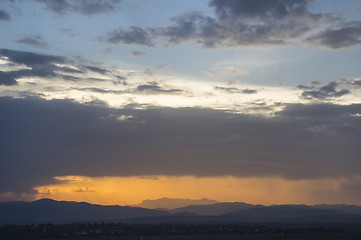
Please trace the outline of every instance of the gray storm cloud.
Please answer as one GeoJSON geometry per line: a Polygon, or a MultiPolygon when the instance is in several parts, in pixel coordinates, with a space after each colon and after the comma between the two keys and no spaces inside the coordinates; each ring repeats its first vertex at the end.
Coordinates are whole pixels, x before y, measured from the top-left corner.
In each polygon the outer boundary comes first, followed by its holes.
{"type": "Polygon", "coordinates": [[[290,179],[303,179],[331,177],[347,177],[359,175],[360,163],[361,118],[356,116],[361,113],[361,104],[345,105],[323,104],[306,105],[302,104],[290,104],[273,117],[242,114],[234,114],[223,111],[197,108],[159,108],[155,107],[141,110],[132,108],[114,109],[99,105],[85,105],[65,100],[56,100],[48,101],[37,98],[16,99],[4,96],[0,101],[0,133],[0,143],[2,147],[0,169],[0,191],[29,191],[34,186],[49,183],[54,176],[73,175],[100,176],[170,175],[220,176],[229,175],[242,177],[259,176],[278,176],[290,179]],[[127,118],[120,116],[133,116],[127,118]]]}

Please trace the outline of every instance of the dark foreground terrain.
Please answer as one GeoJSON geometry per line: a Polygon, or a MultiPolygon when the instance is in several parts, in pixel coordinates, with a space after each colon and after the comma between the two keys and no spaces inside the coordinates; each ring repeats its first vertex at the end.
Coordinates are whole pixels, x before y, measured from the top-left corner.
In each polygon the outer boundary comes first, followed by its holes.
{"type": "Polygon", "coordinates": [[[238,239],[243,240],[280,240],[285,239],[306,240],[334,240],[346,240],[361,239],[361,225],[354,224],[338,225],[323,225],[271,224],[169,224],[133,224],[111,223],[73,223],[69,224],[44,224],[12,225],[4,225],[0,226],[0,239],[4,240],[11,239],[59,239],[73,240],[78,239],[127,240],[139,239],[156,240],[179,240],[183,239],[190,240],[234,240],[238,239]]]}

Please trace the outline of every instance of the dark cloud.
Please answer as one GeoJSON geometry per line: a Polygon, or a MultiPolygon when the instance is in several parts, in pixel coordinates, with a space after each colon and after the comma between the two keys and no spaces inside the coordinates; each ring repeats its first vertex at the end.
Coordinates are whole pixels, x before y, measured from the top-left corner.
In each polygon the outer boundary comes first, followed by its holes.
{"type": "Polygon", "coordinates": [[[199,12],[187,12],[170,19],[172,24],[168,26],[143,29],[139,27],[134,26],[129,29],[117,29],[110,33],[105,37],[106,41],[112,43],[135,44],[149,46],[154,46],[154,39],[165,39],[167,45],[179,44],[188,41],[196,42],[206,48],[227,47],[242,47],[262,45],[279,45],[288,44],[296,39],[308,43],[325,46],[334,49],[352,46],[360,43],[361,31],[361,21],[356,21],[348,22],[341,18],[335,17],[329,13],[313,13],[309,11],[308,6],[312,0],[262,0],[256,1],[234,0],[210,0],[209,5],[214,11],[215,17],[207,16],[199,12]],[[313,36],[306,39],[301,39],[305,34],[314,31],[319,27],[321,23],[327,26],[338,26],[338,28],[331,27],[317,33],[313,36]]]}
{"type": "Polygon", "coordinates": [[[145,30],[139,27],[133,26],[128,29],[124,29],[120,28],[108,33],[107,36],[105,40],[110,43],[115,44],[133,44],[142,45],[150,47],[154,46],[151,35],[145,30]]]}
{"type": "Polygon", "coordinates": [[[0,85],[8,85],[8,86],[12,85],[16,85],[17,83],[16,78],[20,77],[19,76],[15,71],[6,72],[0,71],[0,85]]]}
{"type": "Polygon", "coordinates": [[[352,85],[357,87],[361,87],[361,79],[356,79],[358,80],[352,80],[351,83],[352,85]]]}
{"type": "Polygon", "coordinates": [[[61,15],[65,14],[69,12],[73,12],[80,13],[86,15],[92,15],[101,14],[114,11],[117,5],[122,0],[84,0],[80,1],[74,0],[35,0],[45,4],[46,9],[47,9],[61,15]]]}
{"type": "Polygon", "coordinates": [[[140,110],[129,107],[121,109],[113,109],[100,105],[84,105],[64,100],[54,100],[50,101],[34,98],[17,99],[9,98],[0,98],[0,143],[2,147],[0,154],[0,191],[28,191],[32,187],[48,183],[53,176],[75,175],[98,176],[167,175],[219,176],[230,175],[243,177],[256,176],[277,176],[294,179],[351,177],[359,174],[360,164],[361,118],[356,115],[361,113],[361,104],[345,105],[321,104],[310,105],[294,104],[288,105],[274,117],[266,117],[195,108],[154,108],[140,110]],[[121,116],[133,116],[125,118],[121,116]]]}
{"type": "Polygon", "coordinates": [[[234,47],[251,46],[263,44],[286,44],[293,39],[301,37],[303,34],[313,29],[314,26],[324,15],[310,13],[307,8],[308,1],[302,0],[275,0],[247,1],[227,0],[223,1],[213,0],[209,4],[214,10],[216,14],[215,18],[205,16],[200,13],[194,12],[187,13],[171,19],[174,24],[168,27],[151,29],[153,36],[157,37],[161,36],[166,38],[169,44],[177,44],[182,42],[191,40],[196,42],[207,48],[213,48],[219,46],[229,46],[234,47]]]}
{"type": "Polygon", "coordinates": [[[245,89],[241,90],[242,93],[247,94],[254,94],[258,92],[257,90],[253,89],[245,89]]]}
{"type": "Polygon", "coordinates": [[[341,83],[337,81],[333,81],[325,85],[320,87],[316,87],[312,86],[313,87],[308,87],[303,85],[299,85],[298,88],[301,89],[305,89],[302,93],[302,97],[306,99],[316,99],[321,100],[340,97],[346,95],[350,93],[350,90],[346,89],[342,89],[338,91],[337,92],[336,88],[341,83]]]}
{"type": "Polygon", "coordinates": [[[294,16],[308,14],[307,7],[309,0],[260,0],[256,1],[234,0],[211,0],[209,4],[210,6],[215,8],[216,14],[220,16],[221,19],[244,19],[248,18],[264,20],[275,19],[281,19],[291,15],[294,16]]]}
{"type": "Polygon", "coordinates": [[[309,90],[314,88],[311,86],[299,85],[298,84],[297,89],[304,90],[309,90]]]}
{"type": "Polygon", "coordinates": [[[61,75],[61,78],[68,81],[76,81],[81,80],[81,78],[72,76],[70,75],[61,75]]]}
{"type": "MultiPolygon", "coordinates": [[[[129,91],[115,90],[107,90],[99,88],[72,88],[74,89],[82,91],[87,91],[101,93],[107,93],[118,94],[129,93],[129,91]]],[[[106,105],[105,102],[104,104],[106,105]]]]}
{"type": "Polygon", "coordinates": [[[85,68],[91,71],[99,73],[104,75],[108,73],[109,71],[105,69],[97,67],[91,66],[84,66],[85,68]]]}
{"type": "Polygon", "coordinates": [[[48,43],[46,43],[42,37],[38,35],[34,36],[23,36],[15,41],[15,42],[32,46],[40,48],[47,48],[49,46],[48,43]]]}
{"type": "Polygon", "coordinates": [[[0,49],[0,55],[8,57],[11,62],[19,64],[23,64],[27,66],[34,67],[35,67],[39,65],[47,65],[55,63],[65,63],[66,61],[64,57],[48,55],[38,54],[30,52],[20,51],[11,50],[7,49],[0,49]]]}
{"type": "Polygon", "coordinates": [[[232,87],[222,87],[216,86],[215,88],[216,90],[220,90],[225,91],[231,93],[235,93],[252,94],[256,93],[259,91],[252,89],[240,89],[232,87]]]}
{"type": "Polygon", "coordinates": [[[144,84],[137,86],[136,90],[143,93],[149,94],[172,93],[179,93],[183,91],[184,90],[178,89],[165,89],[159,86],[158,83],[154,82],[148,84],[144,84]]]}
{"type": "Polygon", "coordinates": [[[164,38],[168,45],[179,44],[185,41],[194,41],[206,48],[214,48],[220,46],[236,47],[262,45],[267,44],[286,44],[296,38],[299,38],[314,28],[319,21],[324,17],[322,14],[314,14],[308,11],[307,5],[309,1],[303,0],[276,0],[248,1],[227,0],[223,1],[214,0],[208,4],[214,9],[215,17],[206,16],[199,12],[187,12],[175,17],[171,18],[172,24],[169,26],[143,29],[139,27],[133,27],[130,30],[118,29],[108,34],[107,41],[113,43],[139,44],[140,45],[153,46],[153,39],[164,38]]]}
{"type": "Polygon", "coordinates": [[[5,49],[0,49],[0,55],[7,57],[10,62],[14,64],[21,64],[31,68],[32,69],[24,69],[15,71],[3,72],[0,74],[1,78],[0,84],[8,85],[12,85],[16,84],[16,79],[23,77],[29,77],[33,76],[46,77],[56,76],[55,70],[59,68],[52,64],[57,63],[64,63],[65,59],[61,57],[55,56],[37,54],[29,52],[17,51],[5,49]]]}
{"type": "Polygon", "coordinates": [[[0,22],[1,20],[4,21],[10,21],[11,19],[10,15],[5,11],[1,10],[0,11],[0,22]]]}
{"type": "Polygon", "coordinates": [[[348,22],[344,23],[341,27],[336,29],[332,28],[329,28],[325,30],[320,32],[314,36],[308,38],[306,41],[310,43],[325,46],[334,49],[344,48],[360,44],[361,42],[361,22],[355,21],[353,22],[348,22]]]}
{"type": "Polygon", "coordinates": [[[16,80],[17,78],[28,77],[58,77],[67,80],[75,81],[81,79],[74,76],[59,73],[59,72],[68,73],[84,73],[80,70],[67,67],[61,67],[54,64],[65,64],[69,62],[66,58],[59,56],[55,56],[22,51],[18,51],[6,49],[0,49],[0,56],[7,57],[11,64],[16,64],[25,65],[29,69],[23,69],[14,71],[4,72],[0,72],[0,84],[5,85],[13,85],[17,83],[16,80]]]}
{"type": "Polygon", "coordinates": [[[132,51],[132,55],[137,56],[145,56],[146,54],[146,52],[140,51],[132,51]]]}
{"type": "Polygon", "coordinates": [[[238,93],[239,91],[239,89],[238,88],[230,87],[222,87],[216,86],[215,89],[218,90],[225,91],[231,93],[238,93]]]}
{"type": "Polygon", "coordinates": [[[163,36],[168,38],[168,42],[174,44],[178,44],[183,41],[192,39],[197,38],[199,25],[199,22],[203,20],[204,18],[202,15],[196,12],[189,12],[191,13],[186,13],[177,17],[172,18],[171,20],[175,25],[169,27],[161,28],[156,28],[152,29],[152,34],[156,36],[163,36]]]}

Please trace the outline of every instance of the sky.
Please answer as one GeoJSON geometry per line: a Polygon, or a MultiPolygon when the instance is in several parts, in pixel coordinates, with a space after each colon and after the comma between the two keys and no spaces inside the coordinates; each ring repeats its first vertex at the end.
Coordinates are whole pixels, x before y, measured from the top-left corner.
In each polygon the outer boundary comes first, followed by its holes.
{"type": "Polygon", "coordinates": [[[131,205],[146,199],[168,198],[209,199],[230,202],[238,201],[256,204],[361,204],[361,3],[357,0],[208,0],[186,1],[151,0],[1,0],[0,5],[0,158],[0,201],[30,201],[42,198],[108,204],[131,205]]]}

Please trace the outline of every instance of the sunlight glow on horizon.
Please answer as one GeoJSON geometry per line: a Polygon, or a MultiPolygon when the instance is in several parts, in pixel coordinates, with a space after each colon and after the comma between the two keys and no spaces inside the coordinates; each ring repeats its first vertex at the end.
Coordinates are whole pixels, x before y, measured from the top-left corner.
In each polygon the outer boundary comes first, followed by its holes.
{"type": "Polygon", "coordinates": [[[317,204],[324,203],[335,204],[341,202],[351,204],[360,204],[360,202],[354,201],[349,201],[348,196],[344,195],[342,188],[354,182],[361,182],[361,179],[320,179],[298,180],[289,180],[276,177],[259,178],[255,177],[242,178],[229,176],[211,177],[177,176],[144,176],[122,177],[96,177],[74,176],[62,176],[53,178],[59,182],[51,185],[39,186],[33,189],[37,192],[36,198],[51,198],[56,200],[75,201],[82,201],[99,204],[108,205],[130,205],[139,204],[142,200],[151,199],[157,199],[165,197],[170,198],[197,199],[206,198],[223,202],[244,202],[254,204],[262,204],[266,205],[279,204],[317,204]]]}

